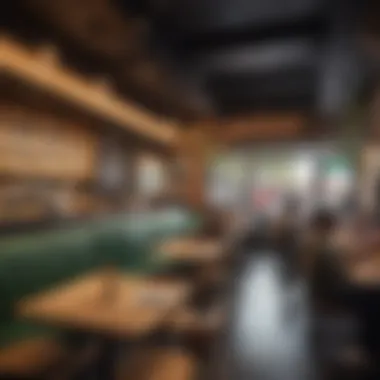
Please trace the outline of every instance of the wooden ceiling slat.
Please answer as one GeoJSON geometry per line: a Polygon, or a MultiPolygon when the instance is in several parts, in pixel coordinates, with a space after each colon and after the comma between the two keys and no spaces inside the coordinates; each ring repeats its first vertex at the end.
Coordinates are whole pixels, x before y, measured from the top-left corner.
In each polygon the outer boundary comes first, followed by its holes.
{"type": "Polygon", "coordinates": [[[5,37],[0,40],[0,68],[2,72],[16,77],[35,86],[39,87],[60,97],[71,103],[84,109],[88,112],[104,119],[124,129],[168,146],[176,145],[178,137],[178,130],[176,126],[168,124],[166,120],[161,120],[154,115],[132,103],[119,99],[114,95],[86,81],[64,68],[45,61],[39,56],[13,41],[5,37]]]}

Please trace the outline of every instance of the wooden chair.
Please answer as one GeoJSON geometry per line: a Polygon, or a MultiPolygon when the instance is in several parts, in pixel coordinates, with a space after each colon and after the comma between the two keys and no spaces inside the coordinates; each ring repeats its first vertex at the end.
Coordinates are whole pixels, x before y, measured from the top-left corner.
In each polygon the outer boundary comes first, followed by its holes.
{"type": "Polygon", "coordinates": [[[224,312],[220,307],[216,306],[212,306],[207,310],[200,312],[190,307],[185,307],[177,312],[173,317],[171,322],[172,326],[175,330],[180,331],[192,333],[211,334],[220,330],[223,326],[224,312]]]}
{"type": "Polygon", "coordinates": [[[165,347],[159,348],[142,348],[133,353],[132,356],[129,355],[126,363],[121,363],[117,378],[119,380],[124,380],[132,378],[136,380],[194,380],[196,375],[197,366],[194,357],[182,349],[175,347],[165,347]]]}
{"type": "Polygon", "coordinates": [[[0,369],[1,377],[5,378],[9,377],[20,378],[37,378],[49,370],[67,357],[67,353],[61,345],[57,341],[50,339],[42,338],[18,342],[0,350],[0,369]]]}
{"type": "Polygon", "coordinates": [[[80,350],[72,351],[67,347],[57,340],[45,338],[29,340],[16,343],[4,349],[0,350],[0,379],[49,379],[54,380],[69,379],[71,375],[77,373],[80,369],[96,360],[96,356],[99,352],[99,347],[91,343],[80,350]]]}

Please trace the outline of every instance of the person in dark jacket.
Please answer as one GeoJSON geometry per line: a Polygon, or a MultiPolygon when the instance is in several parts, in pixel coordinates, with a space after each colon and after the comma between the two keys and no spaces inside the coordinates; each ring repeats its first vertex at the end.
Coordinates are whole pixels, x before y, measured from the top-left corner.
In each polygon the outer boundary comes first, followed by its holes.
{"type": "Polygon", "coordinates": [[[303,248],[302,268],[309,286],[314,314],[328,316],[337,315],[356,318],[359,325],[358,343],[361,343],[365,351],[375,364],[380,354],[380,330],[378,326],[380,315],[380,309],[377,305],[380,291],[374,297],[374,291],[357,288],[350,283],[347,278],[340,262],[338,252],[334,251],[330,244],[330,238],[335,227],[335,221],[333,215],[325,211],[319,211],[313,216],[310,240],[303,248]]]}
{"type": "Polygon", "coordinates": [[[345,276],[337,254],[331,247],[331,238],[336,226],[335,216],[327,210],[318,210],[312,218],[310,229],[308,232],[306,240],[301,246],[301,255],[300,262],[301,270],[308,282],[312,297],[317,302],[334,304],[343,287],[345,286],[345,276]]]}

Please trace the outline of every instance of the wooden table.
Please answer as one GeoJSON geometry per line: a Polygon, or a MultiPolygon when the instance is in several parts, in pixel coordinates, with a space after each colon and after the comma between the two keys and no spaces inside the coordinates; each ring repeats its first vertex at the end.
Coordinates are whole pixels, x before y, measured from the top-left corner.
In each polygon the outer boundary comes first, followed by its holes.
{"type": "Polygon", "coordinates": [[[159,250],[160,258],[169,260],[178,261],[196,264],[207,263],[218,261],[223,257],[224,251],[222,242],[213,239],[197,238],[181,238],[170,240],[160,245],[159,250]]]}
{"type": "Polygon", "coordinates": [[[138,338],[151,332],[171,317],[171,312],[174,312],[185,303],[190,292],[190,286],[182,281],[176,280],[154,280],[147,277],[137,276],[118,275],[112,278],[114,293],[110,298],[109,288],[105,296],[105,281],[111,280],[108,273],[97,273],[84,276],[51,290],[27,298],[19,303],[17,310],[19,316],[25,319],[36,321],[40,323],[62,327],[68,330],[84,332],[101,340],[103,348],[101,358],[97,361],[95,370],[97,378],[110,380],[114,378],[120,351],[120,340],[124,338],[138,338]]]}
{"type": "Polygon", "coordinates": [[[48,291],[27,298],[19,303],[17,311],[19,316],[23,318],[40,322],[51,325],[113,334],[119,337],[126,336],[137,336],[148,333],[156,328],[168,315],[172,311],[184,304],[190,292],[190,286],[183,281],[175,280],[154,280],[147,277],[120,275],[116,283],[115,296],[110,299],[105,299],[102,295],[104,283],[104,276],[100,273],[85,276],[48,291]]]}

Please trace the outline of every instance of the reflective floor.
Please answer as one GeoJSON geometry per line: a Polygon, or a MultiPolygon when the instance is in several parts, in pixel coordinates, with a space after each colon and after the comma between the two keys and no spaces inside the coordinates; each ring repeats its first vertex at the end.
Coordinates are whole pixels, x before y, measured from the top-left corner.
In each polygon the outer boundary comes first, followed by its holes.
{"type": "Polygon", "coordinates": [[[262,252],[247,259],[239,274],[233,297],[232,308],[233,317],[228,331],[226,359],[228,363],[228,377],[243,380],[253,379],[258,380],[308,380],[317,378],[315,364],[312,359],[310,340],[309,311],[305,286],[300,279],[290,277],[281,259],[271,252],[262,252]]]}

